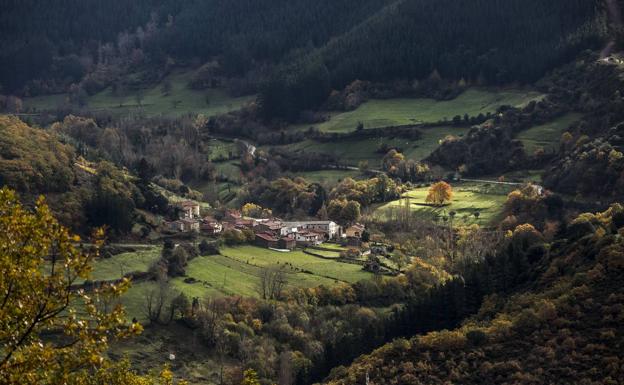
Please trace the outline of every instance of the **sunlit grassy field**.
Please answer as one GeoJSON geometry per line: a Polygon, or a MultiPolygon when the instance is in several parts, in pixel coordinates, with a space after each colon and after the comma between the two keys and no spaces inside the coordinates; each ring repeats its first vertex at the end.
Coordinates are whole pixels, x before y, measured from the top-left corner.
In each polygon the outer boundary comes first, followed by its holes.
{"type": "Polygon", "coordinates": [[[235,260],[261,267],[287,263],[298,269],[310,272],[314,275],[337,280],[349,282],[355,282],[359,280],[369,278],[371,274],[362,270],[361,266],[321,259],[310,255],[305,254],[301,251],[295,251],[288,253],[283,253],[253,246],[242,246],[238,247],[226,248],[221,250],[221,254],[235,260]]]}
{"type": "Polygon", "coordinates": [[[347,132],[355,130],[360,121],[367,128],[373,128],[412,124],[437,122],[446,119],[450,121],[456,115],[462,116],[466,114],[473,116],[483,113],[495,112],[497,108],[503,105],[522,106],[533,100],[538,100],[543,97],[539,92],[518,90],[508,90],[492,91],[480,89],[468,89],[455,99],[447,101],[438,101],[431,99],[408,99],[404,98],[381,100],[371,100],[363,104],[356,110],[333,115],[329,121],[323,123],[318,126],[321,131],[332,132],[347,132]]]}
{"type": "Polygon", "coordinates": [[[455,224],[470,224],[475,223],[487,226],[500,216],[507,195],[513,188],[505,186],[471,183],[459,183],[453,185],[453,195],[451,203],[440,208],[426,205],[425,201],[428,194],[429,187],[422,187],[411,190],[403,195],[401,199],[377,206],[372,214],[379,218],[388,218],[389,212],[405,206],[409,202],[410,210],[414,211],[429,219],[438,220],[447,215],[452,211],[456,212],[455,224]],[[478,218],[473,214],[479,213],[478,218]]]}
{"type": "MultiPolygon", "coordinates": [[[[283,266],[287,274],[288,287],[313,287],[321,285],[330,286],[343,282],[354,282],[372,277],[370,273],[363,271],[361,266],[324,259],[305,254],[301,251],[283,253],[253,246],[223,247],[220,255],[200,256],[191,260],[186,269],[186,277],[177,277],[170,280],[169,285],[173,293],[182,292],[191,298],[195,297],[200,298],[229,295],[236,295],[258,297],[260,280],[262,269],[269,266],[283,266]],[[192,283],[183,282],[187,278],[192,278],[196,281],[192,283]]],[[[131,266],[133,271],[147,271],[150,265],[160,257],[160,248],[155,247],[140,253],[135,253],[135,261],[129,253],[112,257],[104,264],[97,263],[95,267],[97,279],[114,279],[122,276],[117,272],[118,266],[131,266]]],[[[136,282],[123,296],[121,302],[125,305],[129,317],[136,317],[142,320],[145,316],[145,296],[150,291],[156,289],[156,282],[136,282]]],[[[319,254],[337,258],[340,247],[336,247],[336,251],[318,251],[319,254]]]]}

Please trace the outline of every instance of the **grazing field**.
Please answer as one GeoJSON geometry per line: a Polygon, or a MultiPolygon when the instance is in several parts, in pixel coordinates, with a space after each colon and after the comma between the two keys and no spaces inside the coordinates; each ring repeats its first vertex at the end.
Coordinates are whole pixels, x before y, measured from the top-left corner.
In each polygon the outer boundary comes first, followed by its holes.
{"type": "Polygon", "coordinates": [[[295,251],[288,253],[283,253],[267,249],[251,246],[242,246],[221,249],[221,254],[235,260],[261,267],[287,263],[297,269],[309,272],[316,276],[353,283],[354,282],[371,277],[370,273],[363,271],[361,266],[352,264],[335,262],[330,260],[326,260],[306,254],[301,251],[295,251]]]}
{"type": "Polygon", "coordinates": [[[514,187],[482,183],[459,183],[453,185],[453,197],[451,203],[440,208],[429,206],[425,202],[429,187],[422,187],[411,190],[403,195],[401,199],[377,206],[373,212],[375,217],[388,219],[391,215],[392,210],[397,210],[405,206],[409,202],[410,210],[429,218],[436,220],[442,219],[452,211],[456,212],[455,224],[468,224],[477,223],[486,226],[499,217],[507,195],[514,187]],[[478,218],[473,214],[479,213],[478,218]]]}
{"type": "Polygon", "coordinates": [[[162,246],[141,245],[136,247],[136,251],[118,254],[109,258],[99,258],[93,264],[93,271],[91,277],[93,281],[104,280],[113,280],[121,278],[128,273],[137,271],[142,272],[148,271],[149,267],[160,258],[162,246]]]}
{"type": "Polygon", "coordinates": [[[548,123],[530,128],[519,133],[516,138],[522,141],[528,154],[532,154],[538,149],[543,148],[545,151],[550,152],[557,150],[560,142],[561,136],[572,124],[578,121],[582,118],[582,114],[576,113],[569,113],[548,123]]]}
{"type": "Polygon", "coordinates": [[[310,182],[317,183],[328,186],[333,186],[341,181],[346,178],[350,178],[357,179],[363,175],[359,171],[351,170],[321,170],[319,171],[312,171],[292,173],[292,177],[302,177],[310,182]]]}
{"type": "Polygon", "coordinates": [[[292,151],[323,153],[334,156],[347,165],[356,166],[362,161],[367,161],[372,169],[381,167],[382,158],[386,154],[379,149],[384,145],[390,148],[399,148],[407,159],[422,160],[431,154],[439,145],[440,141],[449,135],[460,136],[464,135],[470,128],[464,127],[442,126],[421,129],[422,137],[418,140],[412,140],[401,138],[390,138],[384,137],[374,138],[339,140],[327,142],[319,142],[312,140],[308,140],[283,146],[292,151]]]}
{"type": "Polygon", "coordinates": [[[403,98],[397,99],[371,100],[363,104],[356,110],[332,115],[330,120],[317,126],[321,131],[332,132],[347,132],[355,130],[360,121],[367,128],[375,128],[402,125],[437,122],[446,119],[450,121],[454,116],[467,114],[473,117],[481,113],[495,112],[497,108],[503,105],[522,106],[533,100],[538,100],[544,96],[534,91],[510,90],[493,91],[478,89],[469,89],[455,99],[447,101],[439,101],[424,98],[410,99],[403,98]]]}
{"type": "MultiPolygon", "coordinates": [[[[321,285],[331,286],[341,282],[354,282],[372,277],[370,273],[363,271],[361,266],[324,259],[306,254],[301,251],[285,253],[252,246],[241,246],[239,247],[224,247],[221,251],[222,255],[199,256],[191,260],[186,269],[186,276],[173,278],[168,282],[172,294],[180,292],[184,293],[189,297],[205,298],[211,296],[236,295],[257,297],[262,269],[269,266],[282,265],[287,271],[288,287],[313,287],[321,285]],[[194,279],[192,283],[183,282],[188,278],[194,279]]],[[[147,292],[157,289],[156,282],[136,282],[123,296],[121,302],[126,306],[128,317],[145,318],[145,299],[147,292]]],[[[112,279],[121,277],[116,267],[124,261],[131,259],[130,253],[113,257],[107,265],[96,264],[95,271],[102,270],[98,273],[99,279],[112,279]],[[116,257],[120,257],[120,262],[113,261],[116,257]]],[[[146,271],[149,267],[160,255],[160,247],[153,247],[148,259],[148,250],[143,251],[145,255],[135,253],[138,260],[132,265],[132,271],[146,271]]],[[[336,245],[336,252],[312,250],[320,254],[336,258],[340,248],[336,245]]]]}
{"type": "MultiPolygon", "coordinates": [[[[239,109],[246,103],[254,98],[251,96],[234,98],[229,96],[224,89],[193,90],[187,87],[188,82],[192,76],[192,71],[172,73],[161,83],[142,90],[124,92],[117,96],[110,87],[94,95],[87,97],[86,102],[86,108],[90,110],[106,110],[116,114],[125,114],[133,112],[142,112],[149,116],[155,116],[159,115],[175,117],[190,113],[212,116],[239,109]],[[166,81],[172,86],[169,95],[165,95],[163,91],[163,85],[166,81]]],[[[28,109],[45,110],[52,110],[67,103],[67,95],[63,94],[24,98],[24,107],[28,109]]]]}

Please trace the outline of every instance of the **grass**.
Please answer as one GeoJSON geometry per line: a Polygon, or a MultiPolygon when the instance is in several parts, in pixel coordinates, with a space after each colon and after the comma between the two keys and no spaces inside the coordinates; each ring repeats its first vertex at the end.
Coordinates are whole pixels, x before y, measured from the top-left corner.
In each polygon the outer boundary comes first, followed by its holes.
{"type": "Polygon", "coordinates": [[[504,186],[490,184],[464,183],[453,184],[453,197],[451,203],[445,206],[437,208],[425,205],[425,200],[428,193],[429,187],[422,187],[411,190],[403,195],[401,199],[377,206],[373,212],[375,217],[388,219],[390,210],[405,207],[409,198],[410,210],[415,211],[424,216],[434,220],[440,219],[452,211],[456,211],[455,224],[468,224],[477,223],[483,225],[489,225],[500,216],[507,195],[511,188],[504,186]],[[475,211],[480,213],[478,219],[474,215],[475,211]]]}
{"type": "MultiPolygon", "coordinates": [[[[385,153],[377,151],[382,144],[401,150],[407,159],[422,160],[429,156],[439,145],[440,141],[448,135],[462,136],[470,129],[466,127],[458,127],[446,126],[442,127],[422,128],[422,137],[418,140],[410,140],[402,138],[387,138],[383,137],[375,138],[339,140],[328,142],[319,142],[312,140],[308,140],[283,146],[292,151],[323,153],[334,156],[346,164],[352,166],[357,166],[360,161],[367,161],[370,168],[380,168],[382,159],[385,153]]],[[[324,171],[321,175],[328,173],[324,171]]]]}
{"type": "Polygon", "coordinates": [[[227,158],[229,158],[230,154],[239,154],[235,143],[216,139],[212,139],[209,143],[209,156],[211,161],[227,158]]]}
{"type": "Polygon", "coordinates": [[[350,178],[356,179],[362,175],[359,171],[349,170],[322,170],[318,171],[297,172],[292,174],[293,177],[302,177],[309,181],[309,182],[323,184],[321,185],[331,186],[335,185],[344,179],[349,177],[350,178]]]}
{"type": "Polygon", "coordinates": [[[118,254],[110,258],[99,258],[94,262],[93,267],[92,280],[112,280],[120,278],[128,273],[138,271],[143,272],[147,271],[152,264],[160,258],[162,248],[159,246],[153,246],[142,246],[136,251],[118,254]]]}
{"type": "Polygon", "coordinates": [[[306,254],[301,251],[295,251],[288,253],[283,253],[252,246],[242,246],[233,248],[225,248],[220,251],[223,255],[235,260],[261,267],[269,266],[279,264],[289,263],[295,268],[308,271],[317,276],[349,282],[356,282],[362,279],[370,278],[371,274],[362,270],[361,266],[351,264],[335,262],[330,260],[326,260],[306,254]]]}
{"type": "MultiPolygon", "coordinates": [[[[354,282],[372,277],[370,273],[363,271],[360,265],[343,263],[311,256],[299,251],[283,253],[253,246],[241,246],[239,247],[224,247],[221,251],[222,255],[201,256],[190,260],[186,270],[186,277],[176,277],[169,281],[170,288],[175,292],[185,293],[189,298],[201,298],[234,295],[258,297],[258,290],[262,268],[279,264],[286,267],[289,287],[315,287],[320,285],[333,286],[340,282],[354,282]],[[189,276],[197,281],[193,283],[183,282],[189,276]]],[[[127,266],[133,266],[130,271],[139,270],[146,271],[154,260],[160,256],[160,248],[155,247],[134,253],[124,253],[107,260],[107,264],[97,263],[95,267],[99,279],[112,279],[120,277],[118,266],[121,260],[127,262],[127,266]]],[[[126,307],[128,318],[145,319],[144,306],[146,293],[156,288],[156,282],[135,282],[126,294],[122,295],[121,302],[126,307]]],[[[338,258],[338,249],[334,252],[313,250],[320,254],[338,258]]]]}
{"type": "Polygon", "coordinates": [[[551,152],[556,150],[560,142],[561,135],[574,123],[578,121],[582,118],[582,114],[576,113],[569,113],[548,123],[530,128],[519,133],[516,138],[522,141],[528,154],[532,154],[538,149],[543,148],[546,152],[551,152]]]}
{"type": "Polygon", "coordinates": [[[312,253],[316,254],[329,258],[340,258],[339,251],[329,251],[325,250],[309,249],[308,251],[312,253]]]}
{"type": "Polygon", "coordinates": [[[241,172],[240,165],[239,161],[235,160],[230,161],[215,163],[214,165],[217,172],[218,173],[227,177],[233,180],[239,180],[241,177],[241,172]]]}
{"type": "Polygon", "coordinates": [[[348,248],[335,243],[325,243],[320,246],[321,247],[325,249],[329,249],[338,251],[338,252],[347,250],[348,248]]]}
{"type": "MultiPolygon", "coordinates": [[[[98,93],[87,98],[87,110],[105,110],[118,114],[124,114],[141,111],[148,116],[154,116],[161,115],[175,117],[190,113],[212,116],[239,109],[246,103],[254,98],[250,96],[233,98],[229,96],[224,89],[192,90],[186,86],[193,75],[193,71],[179,71],[171,74],[165,79],[171,83],[171,93],[167,96],[163,95],[161,83],[142,90],[132,91],[119,96],[114,94],[110,87],[98,93]]],[[[38,110],[52,110],[65,103],[68,95],[62,94],[24,98],[24,106],[30,109],[34,108],[38,110]]]]}
{"type": "Polygon", "coordinates": [[[332,115],[330,120],[318,126],[321,131],[332,132],[347,132],[355,130],[359,122],[363,123],[364,128],[373,128],[412,124],[427,122],[436,122],[446,119],[450,121],[454,116],[467,114],[471,116],[489,112],[495,112],[497,108],[503,105],[522,106],[533,100],[541,99],[542,95],[534,91],[511,90],[492,91],[481,89],[468,89],[455,99],[447,101],[439,101],[424,98],[410,99],[405,98],[381,100],[371,100],[363,104],[356,110],[332,115]]]}

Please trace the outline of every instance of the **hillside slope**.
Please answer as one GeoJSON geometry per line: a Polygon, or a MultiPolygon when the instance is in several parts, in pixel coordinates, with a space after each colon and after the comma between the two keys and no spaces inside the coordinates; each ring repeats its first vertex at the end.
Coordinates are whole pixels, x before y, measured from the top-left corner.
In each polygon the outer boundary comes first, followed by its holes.
{"type": "Polygon", "coordinates": [[[478,314],[455,330],[434,332],[407,340],[403,339],[396,340],[355,361],[350,368],[336,368],[328,380],[331,385],[362,384],[368,372],[372,384],[491,384],[621,384],[624,378],[620,355],[624,340],[620,325],[624,316],[624,290],[620,284],[624,270],[624,244],[622,237],[624,222],[624,207],[615,205],[605,212],[596,214],[583,214],[572,222],[566,233],[567,238],[553,243],[533,270],[536,278],[523,289],[505,299],[496,295],[487,297],[478,314]]]}

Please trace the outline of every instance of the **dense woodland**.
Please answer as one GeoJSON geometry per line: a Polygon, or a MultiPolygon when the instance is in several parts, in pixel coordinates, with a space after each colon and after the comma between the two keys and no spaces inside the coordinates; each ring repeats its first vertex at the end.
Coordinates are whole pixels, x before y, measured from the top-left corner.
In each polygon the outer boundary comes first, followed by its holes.
{"type": "Polygon", "coordinates": [[[245,78],[261,90],[260,103],[266,118],[284,117],[293,120],[301,110],[318,107],[324,102],[332,88],[341,88],[357,79],[388,81],[399,79],[424,80],[432,74],[456,81],[495,84],[534,81],[547,70],[567,61],[584,48],[598,48],[607,33],[607,23],[603,7],[597,1],[511,2],[484,0],[478,4],[416,0],[405,1],[325,2],[253,2],[243,0],[234,2],[214,1],[196,1],[180,4],[160,2],[156,8],[153,1],[115,3],[114,7],[92,7],[87,3],[63,2],[52,8],[54,12],[31,12],[42,4],[35,2],[12,2],[3,13],[2,33],[4,37],[0,83],[9,92],[43,93],[69,87],[67,80],[80,81],[86,74],[82,87],[90,93],[118,81],[117,69],[108,67],[122,65],[145,81],[154,81],[176,61],[201,63],[218,58],[220,76],[245,78]],[[58,25],[59,15],[71,17],[72,23],[58,25]],[[83,9],[90,9],[90,18],[80,16],[83,9]],[[74,37],[77,30],[82,31],[78,40],[74,37]],[[26,16],[33,13],[40,16],[34,18],[26,16]]]}

